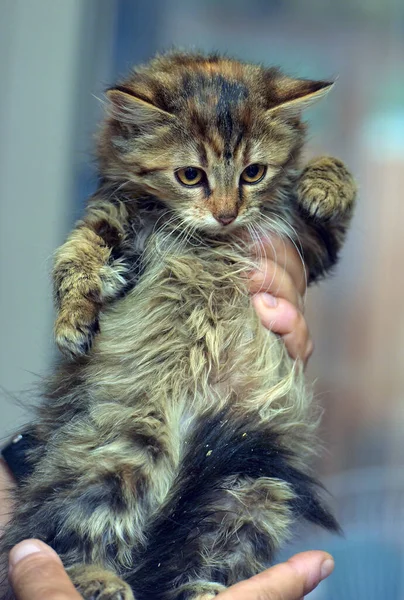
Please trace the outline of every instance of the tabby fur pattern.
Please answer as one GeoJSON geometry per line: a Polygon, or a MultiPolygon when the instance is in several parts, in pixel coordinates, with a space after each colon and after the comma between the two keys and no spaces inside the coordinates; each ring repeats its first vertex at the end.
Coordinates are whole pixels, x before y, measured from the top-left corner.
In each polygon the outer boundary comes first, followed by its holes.
{"type": "Polygon", "coordinates": [[[356,193],[354,181],[342,162],[329,156],[315,159],[302,168],[299,161],[306,133],[301,110],[328,91],[331,83],[289,78],[276,69],[247,64],[219,56],[176,52],[157,57],[108,92],[108,112],[98,138],[100,182],[84,216],[56,255],[54,271],[55,300],[58,312],[55,328],[56,342],[66,357],[59,361],[30,430],[37,441],[29,456],[31,473],[15,490],[15,514],[3,537],[3,554],[23,538],[36,537],[51,545],[58,553],[85,600],[181,600],[212,597],[226,587],[265,568],[288,535],[293,521],[305,519],[334,531],[339,527],[322,500],[309,466],[314,449],[318,415],[299,362],[291,361],[280,338],[263,328],[252,307],[246,284],[246,271],[255,267],[251,245],[274,234],[291,239],[303,253],[309,284],[323,277],[336,263],[351,217],[356,193]],[[242,183],[241,175],[250,164],[265,165],[265,177],[253,184],[242,183]],[[199,185],[185,185],[178,180],[179,170],[190,166],[204,173],[199,185]]]}

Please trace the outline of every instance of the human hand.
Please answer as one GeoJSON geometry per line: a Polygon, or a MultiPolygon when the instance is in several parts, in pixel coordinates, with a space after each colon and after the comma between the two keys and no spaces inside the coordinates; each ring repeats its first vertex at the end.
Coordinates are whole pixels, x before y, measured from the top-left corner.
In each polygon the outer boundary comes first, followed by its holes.
{"type": "Polygon", "coordinates": [[[0,530],[9,520],[11,515],[12,509],[11,495],[10,492],[15,485],[13,477],[6,464],[0,456],[0,530]]]}
{"type": "MultiPolygon", "coordinates": [[[[237,584],[217,596],[218,600],[300,600],[303,596],[311,591],[332,572],[334,566],[333,559],[327,553],[318,551],[311,551],[296,555],[284,563],[277,565],[258,575],[237,584]]],[[[61,560],[53,550],[38,540],[26,540],[13,548],[10,554],[10,580],[17,600],[79,600],[81,597],[74,587],[63,567],[61,560]]]]}
{"type": "Polygon", "coordinates": [[[295,359],[299,358],[306,364],[313,351],[314,346],[303,314],[306,286],[305,267],[296,249],[291,242],[272,236],[270,240],[261,239],[262,243],[255,247],[255,254],[259,259],[259,269],[249,273],[249,291],[253,294],[252,301],[257,314],[265,327],[282,336],[286,347],[291,357],[295,359]]]}
{"type": "Polygon", "coordinates": [[[49,546],[38,540],[24,540],[11,550],[9,558],[9,579],[17,600],[83,600],[68,576],[59,557],[49,546]]]}
{"type": "Polygon", "coordinates": [[[334,568],[334,562],[330,554],[320,551],[307,551],[294,556],[284,563],[279,564],[249,579],[236,584],[217,596],[217,600],[303,600],[304,596],[314,590],[320,582],[329,576],[334,568]]]}

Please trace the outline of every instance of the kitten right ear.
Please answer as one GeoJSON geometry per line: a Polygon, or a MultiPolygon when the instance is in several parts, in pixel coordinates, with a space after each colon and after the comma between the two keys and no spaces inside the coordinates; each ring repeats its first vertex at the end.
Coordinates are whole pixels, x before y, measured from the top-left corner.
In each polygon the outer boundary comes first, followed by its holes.
{"type": "Polygon", "coordinates": [[[106,95],[109,101],[108,114],[113,118],[122,123],[139,125],[138,126],[165,122],[175,119],[173,115],[157,107],[150,101],[138,96],[131,89],[120,87],[117,87],[107,90],[106,95]]]}
{"type": "Polygon", "coordinates": [[[273,83],[274,97],[274,106],[267,111],[269,115],[282,113],[292,117],[299,115],[306,108],[326,95],[332,88],[335,82],[327,81],[320,81],[290,78],[286,76],[282,76],[275,79],[273,83]]]}

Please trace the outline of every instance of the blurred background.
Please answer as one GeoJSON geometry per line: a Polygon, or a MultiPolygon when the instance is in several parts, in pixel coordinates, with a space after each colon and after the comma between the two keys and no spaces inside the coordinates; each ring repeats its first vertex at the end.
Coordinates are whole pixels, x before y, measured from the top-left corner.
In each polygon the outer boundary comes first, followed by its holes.
{"type": "Polygon", "coordinates": [[[316,591],[316,598],[383,598],[404,599],[404,467],[404,270],[402,266],[404,251],[404,3],[399,0],[110,0],[0,0],[0,291],[1,295],[0,436],[4,439],[24,421],[24,411],[13,397],[34,389],[51,364],[54,351],[51,332],[53,316],[49,276],[51,256],[80,213],[95,184],[92,137],[102,113],[103,90],[136,63],[172,46],[223,51],[243,59],[280,65],[291,75],[320,78],[339,77],[332,94],[306,114],[312,126],[307,156],[323,153],[338,155],[353,169],[360,186],[359,205],[336,276],[309,292],[307,314],[316,347],[308,372],[316,382],[316,392],[325,409],[322,431],[324,446],[320,467],[346,534],[340,541],[306,531],[294,547],[325,547],[337,556],[337,572],[316,591]]]}

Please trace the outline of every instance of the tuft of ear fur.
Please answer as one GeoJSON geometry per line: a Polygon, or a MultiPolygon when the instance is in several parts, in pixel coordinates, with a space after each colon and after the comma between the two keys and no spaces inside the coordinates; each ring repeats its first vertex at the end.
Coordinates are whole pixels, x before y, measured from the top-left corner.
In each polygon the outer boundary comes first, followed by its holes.
{"type": "Polygon", "coordinates": [[[176,118],[173,115],[157,107],[149,100],[139,96],[129,88],[119,87],[108,89],[106,95],[109,101],[108,114],[114,119],[122,123],[131,124],[139,126],[146,126],[152,124],[163,124],[176,118]]]}
{"type": "Polygon", "coordinates": [[[274,105],[267,112],[271,115],[281,113],[291,116],[298,116],[304,109],[308,107],[316,101],[326,96],[334,85],[334,82],[309,80],[303,79],[295,79],[284,76],[281,76],[274,81],[274,94],[276,99],[274,105]]]}

